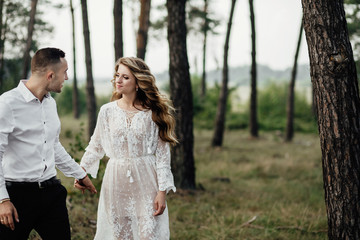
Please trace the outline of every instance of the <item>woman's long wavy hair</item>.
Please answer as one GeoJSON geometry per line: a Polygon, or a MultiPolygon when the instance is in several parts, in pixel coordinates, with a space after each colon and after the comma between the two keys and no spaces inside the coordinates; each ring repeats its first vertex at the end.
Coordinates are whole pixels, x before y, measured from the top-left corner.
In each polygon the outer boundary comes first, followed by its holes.
{"type": "MultiPolygon", "coordinates": [[[[114,89],[111,99],[113,101],[122,98],[122,94],[120,94],[116,91],[115,84],[116,73],[117,73],[120,63],[128,68],[135,77],[136,82],[138,86],[138,89],[134,103],[138,103],[145,109],[150,109],[152,112],[152,120],[156,123],[159,128],[159,135],[162,140],[168,142],[174,146],[178,141],[175,135],[175,120],[173,115],[174,109],[170,100],[166,96],[161,94],[158,89],[155,83],[155,78],[147,65],[142,59],[134,57],[123,57],[118,59],[115,65],[115,71],[114,78],[112,81],[114,89]]],[[[137,107],[134,105],[135,109],[137,107]]]]}

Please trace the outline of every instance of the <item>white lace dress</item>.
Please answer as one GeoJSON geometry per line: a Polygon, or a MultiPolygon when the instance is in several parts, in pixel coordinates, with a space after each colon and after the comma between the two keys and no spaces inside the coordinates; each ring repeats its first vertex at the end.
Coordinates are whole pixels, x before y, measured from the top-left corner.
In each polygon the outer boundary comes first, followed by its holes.
{"type": "Polygon", "coordinates": [[[97,228],[95,239],[100,240],[166,240],[170,238],[168,213],[167,208],[161,216],[153,216],[154,211],[154,200],[159,190],[168,192],[170,190],[176,191],[170,166],[170,145],[159,138],[158,127],[153,121],[151,111],[140,111],[134,112],[126,111],[118,107],[116,101],[101,106],[96,127],[82,160],[81,164],[91,176],[96,177],[98,171],[100,159],[106,154],[109,158],[103,179],[100,195],[97,217],[97,228]]]}

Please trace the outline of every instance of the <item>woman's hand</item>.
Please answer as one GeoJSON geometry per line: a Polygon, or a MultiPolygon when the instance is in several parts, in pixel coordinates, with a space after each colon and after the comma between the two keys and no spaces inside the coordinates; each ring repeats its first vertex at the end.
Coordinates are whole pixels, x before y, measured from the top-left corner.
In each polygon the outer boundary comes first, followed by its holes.
{"type": "Polygon", "coordinates": [[[87,175],[82,179],[81,180],[75,179],[74,183],[74,187],[81,190],[84,195],[85,190],[87,189],[92,193],[94,194],[97,193],[97,192],[92,182],[87,175]]]}
{"type": "Polygon", "coordinates": [[[166,207],[166,192],[164,191],[159,191],[154,201],[154,207],[155,211],[153,215],[156,216],[163,214],[164,211],[166,207]]]}

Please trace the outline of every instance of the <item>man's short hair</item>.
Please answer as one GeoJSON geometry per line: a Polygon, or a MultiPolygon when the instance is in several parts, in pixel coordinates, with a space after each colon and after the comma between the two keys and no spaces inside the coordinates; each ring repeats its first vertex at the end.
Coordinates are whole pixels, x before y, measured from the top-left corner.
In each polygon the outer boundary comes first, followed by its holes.
{"type": "Polygon", "coordinates": [[[31,63],[31,71],[32,73],[45,71],[50,65],[53,65],[61,62],[61,60],[60,59],[65,57],[65,53],[61,50],[57,48],[44,48],[38,50],[33,57],[31,63]]]}

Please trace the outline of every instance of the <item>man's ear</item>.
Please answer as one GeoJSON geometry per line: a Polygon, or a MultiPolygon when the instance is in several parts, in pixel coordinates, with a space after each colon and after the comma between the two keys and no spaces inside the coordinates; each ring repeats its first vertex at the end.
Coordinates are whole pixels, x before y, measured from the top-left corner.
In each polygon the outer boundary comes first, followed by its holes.
{"type": "Polygon", "coordinates": [[[49,82],[50,81],[55,77],[55,73],[52,71],[48,71],[46,74],[46,78],[49,82]]]}

